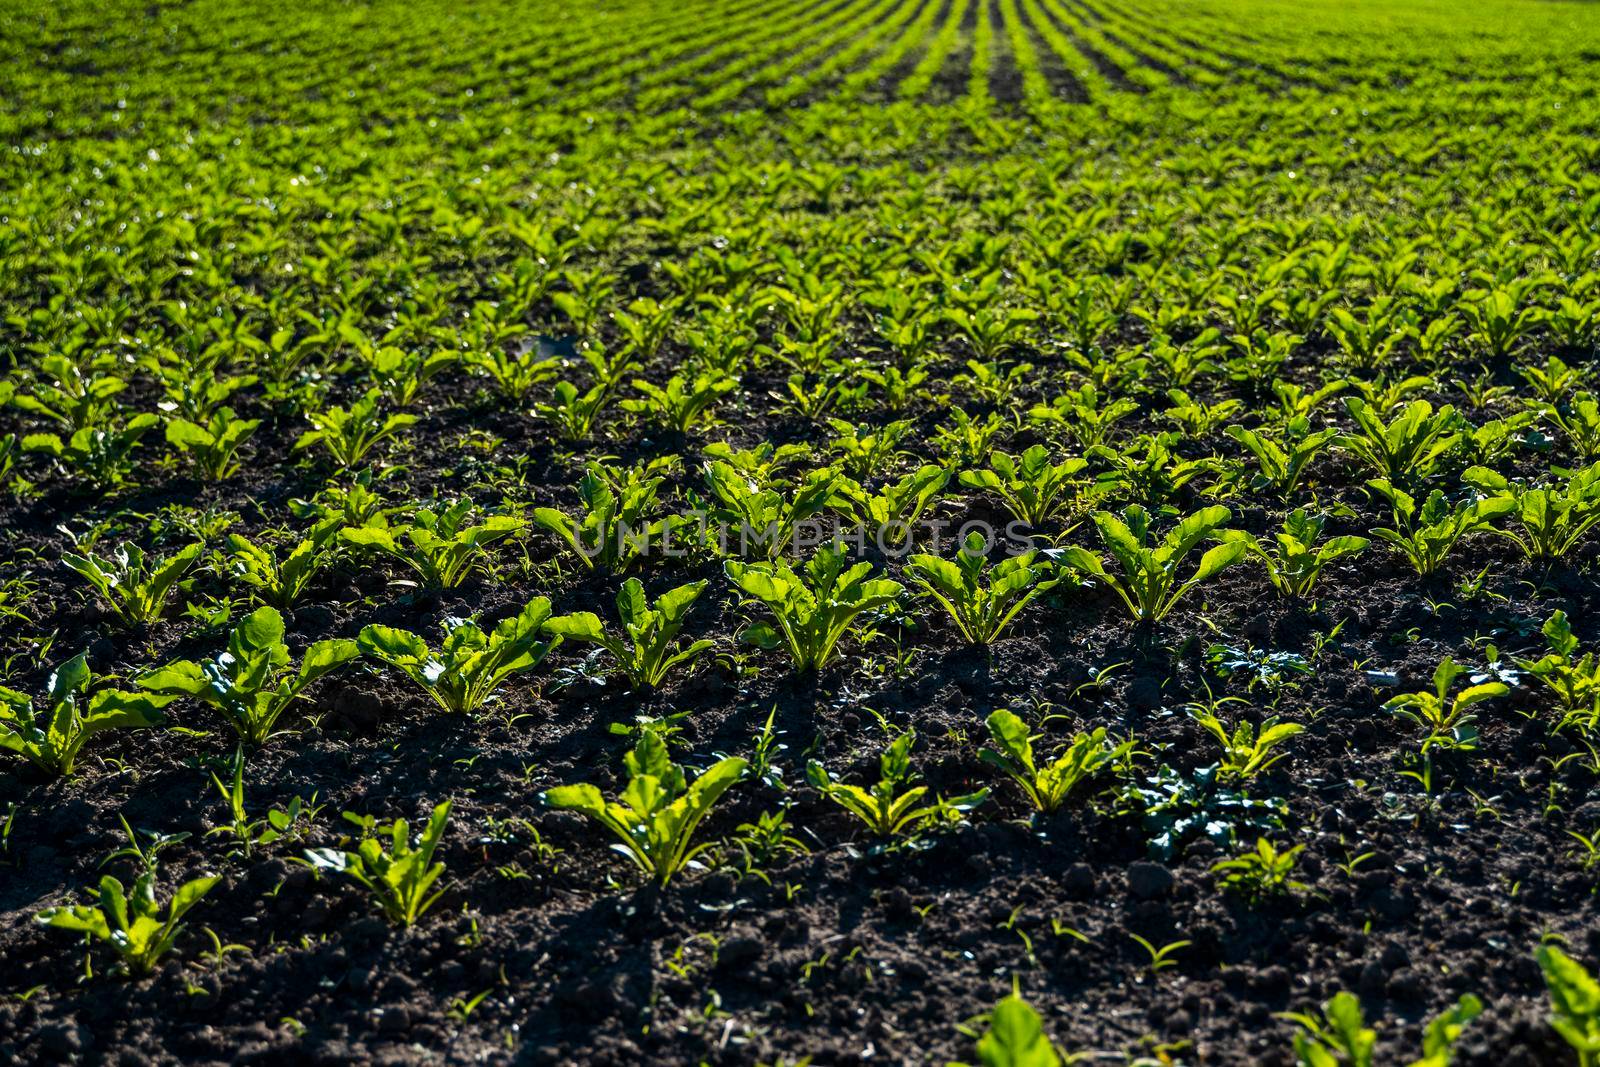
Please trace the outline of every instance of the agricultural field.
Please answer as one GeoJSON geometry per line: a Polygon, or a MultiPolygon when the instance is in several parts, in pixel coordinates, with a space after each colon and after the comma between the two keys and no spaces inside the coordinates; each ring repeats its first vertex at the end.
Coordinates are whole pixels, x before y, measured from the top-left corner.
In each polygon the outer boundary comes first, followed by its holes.
{"type": "Polygon", "coordinates": [[[1065,1064],[1533,1067],[1600,1063],[1600,529],[1600,5],[1554,0],[548,0],[12,3],[0,10],[0,1053],[3,1063],[1065,1064]]]}

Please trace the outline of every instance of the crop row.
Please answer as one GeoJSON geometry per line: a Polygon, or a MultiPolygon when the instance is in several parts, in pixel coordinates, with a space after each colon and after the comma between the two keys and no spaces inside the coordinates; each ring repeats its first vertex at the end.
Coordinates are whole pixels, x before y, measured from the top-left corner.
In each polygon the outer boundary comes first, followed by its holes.
{"type": "MultiPolygon", "coordinates": [[[[799,0],[768,7],[731,0],[692,7],[636,0],[582,16],[555,4],[523,16],[496,8],[445,13],[427,4],[368,15],[356,10],[313,22],[305,34],[284,34],[297,13],[265,18],[206,3],[178,15],[179,23],[228,35],[237,54],[273,60],[267,81],[239,79],[230,109],[304,112],[331,87],[331,69],[362,70],[374,55],[409,55],[418,61],[417,79],[402,90],[352,74],[357,100],[385,101],[370,117],[449,113],[471,91],[474,110],[480,94],[576,113],[597,109],[710,115],[730,107],[788,108],[799,102],[940,101],[962,96],[978,107],[1000,96],[1005,104],[1046,111],[1062,102],[1183,88],[1224,91],[1331,85],[1375,76],[1371,63],[1345,66],[1341,35],[1358,32],[1394,66],[1414,66],[1379,35],[1370,16],[1353,13],[1343,22],[1321,9],[1308,18],[1290,8],[1256,4],[1244,20],[1225,2],[1185,6],[1180,12],[1086,0],[799,0]],[[442,33],[455,47],[433,50],[442,33]]],[[[73,75],[99,74],[109,58],[169,96],[161,99],[121,96],[71,118],[113,130],[121,122],[137,123],[148,108],[210,95],[212,70],[191,61],[185,50],[130,29],[98,50],[92,67],[74,66],[75,45],[26,73],[12,108],[15,121],[57,124],[67,115],[27,115],[17,109],[66,94],[73,75]]],[[[83,34],[93,15],[70,6],[54,16],[40,16],[38,29],[64,44],[83,34]]]]}

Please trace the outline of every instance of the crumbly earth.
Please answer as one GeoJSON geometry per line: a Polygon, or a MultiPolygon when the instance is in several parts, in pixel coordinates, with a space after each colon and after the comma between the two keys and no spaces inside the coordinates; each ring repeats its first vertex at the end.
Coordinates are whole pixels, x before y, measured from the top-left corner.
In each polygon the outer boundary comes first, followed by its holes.
{"type": "MultiPolygon", "coordinates": [[[[315,798],[310,837],[238,856],[214,785],[236,744],[221,720],[192,701],[173,704],[168,728],[102,735],[67,780],[6,758],[0,777],[0,1062],[162,1063],[898,1064],[973,1059],[974,1019],[1016,986],[1061,1048],[1164,1063],[1291,1064],[1294,1013],[1350,990],[1379,1030],[1380,1064],[1414,1060],[1427,1022],[1469,992],[1485,1003],[1455,1052],[1462,1067],[1528,1067],[1572,1061],[1552,1029],[1534,947],[1556,938],[1578,959],[1600,961],[1594,876],[1571,835],[1600,827],[1593,739],[1553,726],[1549,698],[1529,676],[1480,711],[1478,750],[1434,753],[1432,789],[1417,782],[1419,732],[1382,708],[1393,694],[1427,688],[1445,655],[1479,671],[1543,653],[1542,623],[1565,610],[1588,650],[1600,604],[1592,536],[1563,561],[1531,563],[1506,539],[1479,532],[1425,579],[1382,544],[1330,567],[1307,602],[1279,598],[1256,562],[1237,564],[1142,630],[1104,585],[1074,579],[1038,599],[991,648],[968,647],[936,606],[910,598],[814,677],[739,639],[752,618],[711,557],[650,560],[639,571],[652,591],[708,580],[685,634],[714,641],[716,652],[643,697],[570,642],[476,717],[448,716],[392,671],[355,663],[312,686],[281,736],[247,758],[250,813],[315,798]],[[1095,726],[1138,742],[1137,780],[1167,768],[1186,780],[1219,757],[1189,706],[1222,698],[1227,718],[1278,716],[1306,727],[1247,791],[1282,807],[1276,823],[1187,837],[1165,855],[1115,781],[1099,780],[1048,817],[979,755],[993,709],[1023,713],[1053,747],[1095,726]],[[778,775],[739,783],[701,827],[710,851],[665,890],[643,884],[595,825],[541,806],[540,791],[579,780],[620,789],[625,726],[674,715],[673,755],[697,770],[719,753],[750,755],[770,715],[778,775]],[[162,886],[221,875],[155,975],[120,979],[106,950],[34,921],[111,873],[132,880],[126,829],[179,836],[159,853],[162,886]],[[391,927],[359,887],[301,861],[353,832],[341,812],[418,821],[448,797],[444,895],[414,928],[391,927]],[[915,776],[941,796],[990,791],[971,818],[887,848],[804,779],[810,757],[847,782],[873,781],[883,745],[913,727],[915,776]],[[1222,890],[1212,865],[1260,837],[1302,846],[1293,893],[1253,901],[1222,890]],[[757,864],[732,843],[749,823],[782,810],[797,847],[757,864]],[[1219,673],[1208,649],[1300,657],[1276,682],[1219,673]]],[[[167,301],[239,315],[252,339],[343,315],[371,337],[416,317],[402,346],[465,349],[476,302],[508,299],[530,218],[570,238],[569,267],[519,318],[520,338],[577,354],[564,296],[591,270],[615,288],[583,346],[616,353],[628,344],[611,311],[682,296],[690,258],[713,263],[710,291],[679,306],[674,333],[628,374],[661,385],[705,355],[692,333],[719,298],[749,310],[758,346],[711,422],[679,434],[612,406],[592,432],[563,441],[530,401],[510,402],[461,364],[430,378],[409,410],[419,422],[374,455],[390,503],[469,495],[483,508],[576,507],[585,461],[678,458],[660,492],[665,512],[702,497],[705,446],[811,445],[801,469],[826,466],[835,428],[786,404],[785,320],[729,261],[748,254],[774,287],[807,270],[847,287],[829,360],[835,380],[902,363],[863,293],[904,286],[946,311],[985,277],[996,239],[1005,303],[1042,309],[1039,323],[1003,346],[998,366],[1029,364],[1005,397],[961,384],[982,352],[946,323],[920,362],[927,382],[894,411],[876,393],[839,414],[869,430],[908,420],[901,447],[864,481],[878,489],[924,462],[948,462],[952,411],[1003,423],[984,454],[1045,444],[1055,457],[1088,453],[1083,437],[1028,413],[1089,382],[1135,406],[1105,434],[1117,451],[1172,428],[1173,388],[1235,414],[1177,436],[1176,458],[1217,460],[1205,475],[1159,495],[1170,514],[1224,502],[1233,528],[1269,539],[1293,504],[1329,514],[1329,532],[1366,535],[1394,519],[1350,451],[1330,446],[1289,499],[1251,487],[1252,461],[1223,427],[1277,419],[1273,380],[1307,389],[1342,376],[1460,410],[1474,426],[1542,403],[1524,370],[1554,356],[1592,377],[1595,351],[1535,328],[1513,353],[1490,354],[1464,329],[1430,360],[1406,337],[1375,367],[1358,367],[1324,324],[1292,330],[1274,303],[1263,328],[1295,339],[1269,374],[1238,363],[1220,291],[1267,289],[1269,266],[1351,244],[1360,268],[1327,283],[1340,307],[1371,308],[1386,255],[1413,240],[1416,287],[1554,274],[1548,293],[1593,293],[1594,247],[1561,260],[1597,224],[1593,9],[1539,14],[1513,39],[1415,2],[1386,33],[1319,9],[1301,36],[1287,7],[1216,0],[1181,18],[1152,5],[926,1],[904,15],[915,49],[826,35],[785,75],[778,30],[734,73],[714,26],[740,6],[628,0],[573,26],[553,6],[372,4],[238,13],[217,2],[29,10],[0,24],[39,37],[0,68],[16,75],[0,194],[0,350],[25,392],[45,351],[73,351],[126,380],[117,415],[161,410],[168,396],[141,357],[198,329],[167,301]],[[1112,317],[1085,353],[1048,293],[1086,278],[1112,317]],[[1153,357],[1162,339],[1211,355],[1189,375],[1153,357]],[[990,19],[988,66],[972,77],[978,18],[990,19]],[[1070,241],[1062,219],[1103,209],[1070,241]],[[1190,290],[1182,272],[1215,272],[1218,285],[1190,290]],[[890,103],[913,77],[926,98],[890,103]],[[1185,244],[1162,254],[1163,225],[1185,244]]],[[[120,485],[105,491],[31,453],[0,500],[6,686],[31,694],[77,650],[108,678],[216,653],[250,598],[228,570],[222,535],[300,531],[290,503],[349,480],[314,449],[295,450],[308,411],[360,397],[370,379],[348,341],[331,338],[281,394],[253,381],[229,400],[240,417],[261,420],[237,475],[213,484],[152,435],[120,485]],[[199,539],[211,550],[161,622],[126,630],[59,559],[85,541],[172,550],[199,539]]],[[[429,593],[391,562],[343,554],[284,617],[294,649],[382,622],[432,637],[447,618],[506,619],[535,596],[610,619],[621,576],[584,570],[548,532],[529,528],[456,589],[429,593]]],[[[1591,461],[1546,418],[1493,464],[1506,476],[1536,477],[1591,461]]],[[[1100,548],[1089,512],[1130,503],[1127,486],[1097,499],[1085,484],[1076,505],[1035,532],[1044,543],[1100,548]]],[[[931,513],[949,526],[1010,520],[995,498],[952,482],[931,513]]],[[[230,341],[221,368],[258,373],[260,347],[230,341]]],[[[49,431],[37,414],[6,407],[0,434],[49,431]]],[[[1312,408],[1315,425],[1354,429],[1337,397],[1312,408]]],[[[1463,497],[1460,456],[1426,482],[1463,497]]],[[[769,16],[806,22],[836,5],[793,5],[769,16]]],[[[869,551],[873,565],[904,581],[904,561],[869,551]]]]}
{"type": "MultiPolygon", "coordinates": [[[[1281,1062],[1287,1041],[1274,1016],[1349,988],[1383,1009],[1394,1048],[1414,1048],[1427,1016],[1463,993],[1488,994],[1486,1015],[1462,1043],[1460,1063],[1552,1063],[1562,1046],[1542,1025],[1541,982],[1527,947],[1549,933],[1589,947],[1595,896],[1546,807],[1556,797],[1585,825],[1594,774],[1582,759],[1550,765],[1575,747],[1549,735],[1530,692],[1485,715],[1482,758],[1440,758],[1447,786],[1430,798],[1398,777],[1406,740],[1367,681],[1376,672],[1422,688],[1445,652],[1471,662],[1478,633],[1531,646],[1544,611],[1559,605],[1579,619],[1596,609],[1594,584],[1565,569],[1546,576],[1484,539],[1430,584],[1376,554],[1330,573],[1315,609],[1279,602],[1256,571],[1231,572],[1139,644],[1104,589],[1064,591],[986,652],[965,646],[935,618],[899,639],[915,653],[904,666],[881,654],[804,680],[770,665],[752,679],[722,662],[642,702],[611,685],[515,686],[493,713],[472,721],[442,717],[418,691],[378,674],[320,682],[300,732],[250,758],[249,802],[261,809],[313,794],[326,810],[419,816],[443,795],[456,799],[443,856],[451,889],[418,929],[391,930],[357,889],[306,869],[287,848],[240,863],[208,834],[224,812],[197,759],[222,756],[229,744],[202,710],[175,710],[175,724],[210,734],[132,733],[105,743],[76,779],[52,782],[15,767],[3,787],[23,805],[8,842],[3,951],[12,990],[41,992],[0,1008],[11,1047],[26,1058],[80,1050],[114,1060],[381,1059],[735,1063],[807,1054],[818,1062],[921,1061],[964,1054],[958,1021],[982,1011],[1015,975],[1065,1048],[1122,1049],[1190,1043],[1183,1056],[1281,1062]],[[1284,714],[1309,728],[1254,791],[1288,802],[1283,837],[1306,845],[1296,897],[1252,907],[1216,891],[1209,867],[1221,854],[1204,838],[1167,863],[1152,862],[1137,821],[1075,806],[1052,818],[1031,817],[1022,794],[976,759],[982,717],[995,707],[1053,709],[1073,727],[1104,725],[1184,771],[1215,760],[1214,744],[1179,707],[1212,692],[1260,697],[1212,676],[1201,654],[1219,632],[1273,649],[1304,650],[1338,627],[1311,675],[1282,694],[1284,714]],[[773,708],[789,790],[747,782],[709,820],[713,838],[784,804],[810,853],[741,877],[732,862],[658,892],[639,883],[578,818],[539,810],[537,791],[562,781],[615,781],[618,740],[607,727],[639,715],[687,711],[679,737],[688,753],[745,752],[773,708]],[[201,934],[184,940],[189,960],[136,984],[84,979],[83,953],[28,919],[40,904],[96,879],[103,859],[125,841],[118,822],[190,837],[162,855],[167,878],[225,874],[195,920],[248,951],[204,963],[201,934]],[[940,793],[994,792],[972,824],[886,853],[800,780],[801,752],[815,743],[861,778],[874,770],[881,717],[919,730],[918,769],[940,793]],[[1488,565],[1494,578],[1477,606],[1429,605],[1488,565]],[[529,821],[553,853],[531,850],[527,833],[488,834],[488,819],[529,821]],[[1189,941],[1157,975],[1133,934],[1158,945],[1189,941]],[[465,1020],[450,1017],[451,1003],[491,993],[465,1020]]],[[[540,589],[486,577],[439,597],[400,592],[369,573],[331,573],[290,617],[291,631],[309,641],[376,620],[426,633],[454,614],[508,615],[540,589]]],[[[38,604],[110,671],[201,652],[210,642],[166,621],[132,643],[55,573],[42,571],[38,604]]],[[[257,474],[222,492],[190,485],[195,506],[237,508],[302,492],[289,464],[262,455],[257,474]]],[[[93,501],[44,500],[7,513],[8,530],[46,530],[93,501]]],[[[562,607],[602,611],[616,583],[594,578],[569,585],[562,607]]],[[[416,446],[422,455],[474,412],[428,412],[416,446]]],[[[740,614],[730,603],[697,619],[728,648],[740,614]]],[[[752,438],[800,437],[804,427],[774,423],[748,426],[752,438]]],[[[1240,508],[1238,525],[1266,532],[1266,516],[1240,508]]],[[[41,535],[27,539],[43,556],[60,548],[41,535]]],[[[568,648],[551,657],[557,668],[583,658],[568,648]]],[[[710,564],[680,574],[717,579],[710,564]]],[[[551,466],[550,495],[568,480],[551,466]]],[[[147,511],[157,498],[116,505],[147,511]]]]}

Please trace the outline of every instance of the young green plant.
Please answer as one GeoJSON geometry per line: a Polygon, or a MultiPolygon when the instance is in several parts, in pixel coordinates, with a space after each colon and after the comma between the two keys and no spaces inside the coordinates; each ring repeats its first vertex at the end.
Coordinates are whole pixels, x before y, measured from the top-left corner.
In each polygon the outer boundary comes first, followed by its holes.
{"type": "Polygon", "coordinates": [[[306,856],[314,868],[348,876],[370,891],[388,921],[400,926],[410,927],[435,904],[445,890],[434,888],[445,869],[444,863],[433,860],[443,836],[452,803],[448,799],[435,807],[415,845],[411,841],[409,822],[401,818],[379,832],[389,835],[390,847],[385,850],[378,836],[364,837],[353,850],[329,848],[307,849],[306,856]]]}
{"type": "Polygon", "coordinates": [[[126,973],[137,978],[148,974],[173,946],[183,929],[182,919],[220,880],[220,876],[205,876],[191,880],[177,889],[163,912],[155,896],[156,871],[148,869],[137,878],[130,891],[111,875],[103,876],[93,893],[94,903],[47,908],[36,916],[39,923],[54,928],[80,933],[111,946],[126,973]]]}
{"type": "Polygon", "coordinates": [[[14,752],[48,773],[61,776],[72,775],[82,748],[94,735],[114,729],[148,728],[163,724],[161,709],[173,698],[105,689],[91,693],[93,678],[85,653],[78,654],[52,673],[45,687],[43,714],[36,711],[32,698],[8,688],[0,688],[0,749],[14,752]]]}
{"type": "Polygon", "coordinates": [[[732,559],[724,563],[725,574],[753,602],[765,604],[777,626],[758,622],[745,630],[745,639],[764,647],[786,646],[797,672],[819,671],[835,658],[839,641],[853,630],[857,617],[892,605],[904,590],[900,584],[888,579],[870,579],[871,563],[860,562],[846,568],[844,550],[831,546],[820,547],[799,573],[785,561],[746,564],[732,559]]]}
{"type": "Polygon", "coordinates": [[[549,599],[536,596],[521,612],[500,622],[487,634],[475,620],[449,618],[443,626],[444,637],[437,650],[431,649],[424,639],[407,630],[372,623],[362,629],[356,641],[361,654],[397,669],[424,690],[448,713],[471,714],[485,705],[510,676],[534,669],[563,639],[559,636],[543,642],[544,626],[550,616],[549,599]]]}
{"type": "Polygon", "coordinates": [[[964,639],[970,644],[987,646],[995,642],[1028,603],[1057,584],[1060,579],[1048,579],[1052,568],[1031,551],[1007,557],[991,567],[986,560],[987,541],[981,533],[970,534],[953,561],[922,552],[909,558],[906,569],[929,597],[941,605],[948,613],[964,639]]]}
{"type": "Polygon", "coordinates": [[[915,731],[908,729],[897,737],[879,756],[880,780],[874,785],[866,788],[833,780],[821,763],[813,760],[808,763],[806,773],[808,782],[821,793],[859,818],[874,835],[883,840],[917,835],[921,830],[942,822],[957,820],[986,800],[987,790],[949,799],[937,798],[925,803],[929,790],[927,786],[910,784],[911,771],[909,753],[915,742],[915,731]]]}
{"type": "Polygon", "coordinates": [[[622,626],[621,635],[608,631],[598,616],[587,611],[551,618],[545,624],[546,632],[571,640],[596,644],[611,654],[621,671],[635,689],[658,688],[675,667],[687,665],[715,646],[711,640],[703,639],[682,646],[677,639],[686,617],[708,584],[704,579],[666,591],[652,605],[648,601],[641,581],[629,577],[616,598],[617,613],[622,626]]]}
{"type": "Polygon", "coordinates": [[[136,684],[150,693],[195,699],[221,713],[245,743],[258,747],[274,736],[280,718],[310,684],[358,656],[356,641],[334,638],[310,644],[297,667],[292,665],[282,615],[274,608],[263,605],[245,617],[231,633],[226,650],[207,662],[178,661],[142,674],[136,684]]]}
{"type": "Polygon", "coordinates": [[[607,801],[597,787],[586,783],[554,787],[541,796],[549,808],[577,812],[601,824],[620,840],[614,847],[629,858],[642,872],[664,887],[674,875],[690,865],[709,844],[692,845],[695,829],[723,794],[741,779],[748,763],[739,757],[725,757],[689,782],[682,767],[670,761],[665,742],[656,731],[642,731],[634,748],[624,757],[627,785],[616,801],[607,801]]]}
{"type": "Polygon", "coordinates": [[[1157,545],[1150,546],[1150,514],[1140,505],[1130,505],[1120,517],[1100,511],[1094,517],[1103,542],[1121,570],[1117,575],[1109,571],[1096,554],[1075,546],[1059,550],[1059,561],[1103,582],[1116,592],[1135,621],[1146,626],[1164,619],[1185,595],[1240,560],[1248,552],[1248,541],[1224,528],[1232,513],[1224,506],[1210,506],[1183,518],[1157,545]],[[1187,579],[1179,580],[1179,565],[1196,547],[1209,538],[1221,538],[1221,542],[1203,553],[1193,573],[1187,579]]]}
{"type": "Polygon", "coordinates": [[[1115,742],[1108,740],[1106,728],[1100,726],[1091,732],[1079,732],[1062,751],[1042,767],[1037,764],[1032,737],[1022,719],[1007,709],[997,709],[985,721],[993,745],[980,749],[979,758],[1009,775],[1020,787],[1037,810],[1048,814],[1059,810],[1073,790],[1097,775],[1114,769],[1130,760],[1134,749],[1134,741],[1115,742]]]}

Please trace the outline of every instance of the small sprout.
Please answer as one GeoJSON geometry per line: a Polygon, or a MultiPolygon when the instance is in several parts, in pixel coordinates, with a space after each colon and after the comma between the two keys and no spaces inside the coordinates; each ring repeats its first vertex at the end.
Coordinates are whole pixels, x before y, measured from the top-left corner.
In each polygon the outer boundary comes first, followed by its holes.
{"type": "Polygon", "coordinates": [[[421,836],[414,846],[411,841],[408,821],[401,819],[384,828],[374,828],[379,836],[364,836],[354,850],[327,848],[307,850],[306,855],[313,867],[346,875],[368,889],[389,921],[397,925],[411,926],[435,904],[445,890],[433,888],[445,870],[443,862],[434,862],[434,855],[443,836],[452,801],[446,800],[435,807],[421,836]],[[384,833],[390,837],[390,848],[386,851],[379,839],[384,833]]]}
{"type": "Polygon", "coordinates": [[[1509,687],[1500,682],[1486,682],[1471,686],[1452,697],[1450,693],[1456,679],[1467,671],[1448,656],[1440,662],[1433,676],[1434,690],[1401,694],[1384,703],[1384,708],[1399,717],[1417,724],[1427,731],[1422,747],[1424,753],[1434,746],[1448,749],[1469,750],[1477,747],[1476,715],[1469,710],[1476,705],[1509,693],[1509,687]]]}
{"type": "Polygon", "coordinates": [[[998,709],[990,715],[986,723],[994,747],[984,747],[979,754],[980,758],[1003,771],[1017,783],[1039,811],[1049,813],[1058,810],[1076,787],[1098,774],[1122,764],[1132,756],[1134,744],[1131,740],[1118,743],[1108,740],[1105,727],[1076,734],[1069,745],[1042,767],[1036,765],[1033,741],[1024,722],[1007,709],[998,709]]]}
{"type": "Polygon", "coordinates": [[[1280,849],[1263,836],[1258,839],[1254,850],[1216,863],[1210,869],[1219,875],[1218,884],[1224,890],[1235,893],[1255,904],[1268,897],[1286,895],[1307,890],[1308,886],[1292,878],[1300,854],[1306,846],[1300,845],[1280,849]]]}
{"type": "Polygon", "coordinates": [[[395,668],[418,685],[448,713],[471,714],[493,699],[500,686],[512,675],[532,670],[563,640],[560,636],[541,642],[551,605],[546,597],[534,597],[520,613],[502,621],[486,634],[475,620],[451,619],[444,624],[444,638],[435,651],[420,636],[405,630],[372,623],[362,629],[356,642],[362,654],[395,668]]]}
{"type": "Polygon", "coordinates": [[[542,800],[551,809],[577,811],[612,831],[620,842],[614,846],[663,887],[710,845],[691,846],[695,829],[721,796],[745,774],[746,761],[737,757],[725,757],[689,783],[681,766],[673,763],[658,732],[645,730],[624,760],[629,782],[617,801],[607,802],[597,787],[589,784],[563,785],[544,792],[542,800]]]}
{"type": "Polygon", "coordinates": [[[807,778],[812,786],[856,816],[880,839],[914,836],[920,831],[939,823],[959,820],[985,800],[988,789],[950,799],[934,798],[930,803],[922,803],[929,792],[927,786],[909,786],[911,772],[909,755],[916,733],[908,729],[894,740],[880,756],[880,781],[870,789],[834,781],[820,763],[814,760],[807,766],[807,778]]]}
{"type": "MultiPolygon", "coordinates": [[[[1011,994],[997,1003],[986,1019],[986,1029],[975,1045],[980,1067],[1060,1067],[1064,1061],[1044,1030],[1040,1016],[1014,988],[1011,994]]],[[[969,1067],[964,1064],[952,1063],[948,1067],[969,1067]]]]}
{"type": "Polygon", "coordinates": [[[182,917],[220,881],[219,876],[205,876],[189,881],[177,889],[163,914],[155,895],[156,872],[152,867],[140,874],[129,893],[115,877],[104,875],[94,893],[94,904],[50,908],[38,913],[37,921],[46,926],[82,933],[111,946],[129,975],[142,976],[151,972],[159,961],[172,947],[182,930],[182,917]]]}

